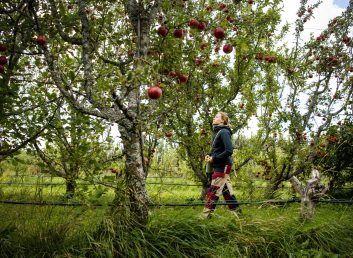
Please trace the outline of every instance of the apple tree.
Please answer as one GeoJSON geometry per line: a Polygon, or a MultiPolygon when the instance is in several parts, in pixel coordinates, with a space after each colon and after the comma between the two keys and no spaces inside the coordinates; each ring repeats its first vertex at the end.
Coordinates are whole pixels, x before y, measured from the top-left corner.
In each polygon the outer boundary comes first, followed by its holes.
{"type": "Polygon", "coordinates": [[[48,91],[47,78],[41,79],[34,75],[38,71],[37,67],[40,63],[39,54],[36,50],[36,45],[33,39],[33,33],[32,28],[28,21],[26,10],[19,12],[17,8],[23,8],[25,4],[21,3],[16,7],[8,1],[3,1],[0,5],[0,77],[0,93],[1,97],[0,108],[0,161],[15,154],[41,135],[53,118],[58,107],[62,101],[55,93],[48,91]]]}
{"type": "Polygon", "coordinates": [[[341,15],[331,20],[325,29],[317,36],[312,35],[309,41],[303,43],[300,39],[306,22],[313,17],[314,12],[319,3],[311,5],[306,1],[301,1],[302,5],[298,11],[295,29],[295,44],[293,48],[283,47],[283,55],[278,58],[278,65],[282,72],[281,81],[282,89],[275,97],[280,103],[272,115],[271,124],[272,136],[265,151],[272,168],[272,190],[276,190],[280,183],[297,175],[308,175],[313,168],[313,161],[322,137],[332,125],[338,125],[342,119],[350,119],[352,115],[352,96],[353,90],[352,61],[351,56],[353,44],[350,34],[352,30],[352,1],[341,15]],[[281,152],[282,158],[278,159],[278,152],[281,152]]]}
{"type": "MultiPolygon", "coordinates": [[[[245,127],[250,119],[255,116],[261,101],[266,101],[271,106],[276,105],[263,93],[274,91],[278,85],[275,81],[275,66],[276,56],[275,43],[282,35],[273,35],[280,20],[280,1],[259,1],[252,3],[245,1],[214,1],[204,2],[195,3],[183,2],[173,6],[163,3],[162,13],[158,16],[159,24],[151,38],[154,44],[150,48],[150,54],[158,57],[156,67],[161,75],[157,79],[163,87],[163,94],[162,111],[154,112],[167,121],[160,129],[170,141],[178,143],[181,154],[187,159],[190,166],[194,172],[195,178],[203,184],[203,196],[209,185],[203,167],[203,160],[206,153],[210,150],[212,125],[212,119],[216,112],[223,110],[229,114],[235,132],[245,127]],[[260,65],[264,69],[257,69],[260,65]]],[[[248,157],[237,165],[245,164],[252,157],[248,157]]]]}
{"type": "Polygon", "coordinates": [[[61,107],[58,111],[56,116],[50,124],[47,129],[33,144],[36,151],[47,171],[52,175],[64,178],[66,183],[66,195],[69,199],[74,196],[76,187],[76,181],[79,177],[92,181],[93,177],[112,166],[115,156],[112,149],[108,149],[111,144],[111,136],[104,132],[106,128],[106,124],[100,119],[95,119],[82,114],[66,105],[61,107]]]}

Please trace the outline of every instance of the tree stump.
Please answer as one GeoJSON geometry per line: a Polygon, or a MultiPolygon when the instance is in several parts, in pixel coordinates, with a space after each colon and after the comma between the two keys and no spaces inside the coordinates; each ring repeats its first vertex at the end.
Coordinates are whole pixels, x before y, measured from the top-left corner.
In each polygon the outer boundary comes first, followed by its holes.
{"type": "Polygon", "coordinates": [[[311,173],[311,178],[307,182],[306,186],[303,186],[296,176],[291,177],[289,180],[293,186],[296,191],[300,194],[301,202],[301,209],[300,216],[301,220],[308,220],[312,219],[315,211],[315,207],[320,197],[324,195],[328,190],[329,188],[322,184],[320,184],[320,174],[318,170],[314,169],[311,173]]]}

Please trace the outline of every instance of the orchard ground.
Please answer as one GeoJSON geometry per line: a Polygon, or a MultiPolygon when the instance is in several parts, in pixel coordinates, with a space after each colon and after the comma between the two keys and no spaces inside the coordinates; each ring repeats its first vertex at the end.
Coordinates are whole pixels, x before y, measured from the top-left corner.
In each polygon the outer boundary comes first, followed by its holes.
{"type": "MultiPolygon", "coordinates": [[[[70,203],[85,202],[84,206],[73,207],[65,206],[52,206],[1,204],[0,213],[0,257],[7,257],[139,257],[254,257],[329,257],[337,255],[348,258],[353,252],[353,209],[353,205],[320,203],[317,208],[315,217],[312,221],[304,223],[299,221],[300,204],[294,203],[277,205],[269,204],[242,205],[244,216],[236,219],[223,205],[218,207],[213,218],[209,220],[200,220],[202,206],[182,207],[150,207],[150,219],[144,230],[137,228],[132,229],[123,206],[119,214],[111,215],[109,205],[114,195],[114,191],[98,185],[89,186],[78,181],[77,195],[70,203]],[[99,203],[104,206],[95,207],[99,203]]],[[[17,184],[1,184],[1,199],[27,201],[62,201],[65,191],[65,185],[59,185],[64,181],[59,178],[25,176],[15,177],[7,175],[1,178],[2,183],[10,181],[17,184]]],[[[172,178],[167,177],[152,177],[147,180],[150,197],[153,203],[197,203],[200,190],[196,183],[183,177],[172,178]],[[182,184],[194,185],[188,187],[182,184]]],[[[237,196],[241,200],[254,200],[262,197],[266,188],[266,180],[257,179],[253,188],[238,182],[233,178],[237,196]]],[[[276,196],[289,199],[292,193],[290,187],[284,186],[276,196]]]]}

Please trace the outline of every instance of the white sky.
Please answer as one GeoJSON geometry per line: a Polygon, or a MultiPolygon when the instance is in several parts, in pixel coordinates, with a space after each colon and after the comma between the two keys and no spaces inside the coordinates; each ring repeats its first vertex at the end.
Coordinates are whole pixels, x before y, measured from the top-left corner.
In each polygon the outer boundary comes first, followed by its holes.
{"type": "MultiPolygon", "coordinates": [[[[304,30],[302,34],[302,39],[305,41],[309,39],[311,32],[316,36],[320,34],[323,29],[326,28],[330,20],[342,13],[348,5],[348,0],[322,0],[322,2],[317,9],[314,10],[314,14],[313,18],[306,22],[304,26],[304,30]]],[[[282,25],[287,21],[291,24],[294,29],[294,22],[298,17],[296,13],[300,5],[300,0],[283,0],[284,11],[282,18],[283,20],[282,25]]],[[[287,39],[289,43],[293,42],[293,37],[294,33],[288,33],[287,39]]],[[[317,1],[309,1],[309,4],[313,4],[317,1]]]]}

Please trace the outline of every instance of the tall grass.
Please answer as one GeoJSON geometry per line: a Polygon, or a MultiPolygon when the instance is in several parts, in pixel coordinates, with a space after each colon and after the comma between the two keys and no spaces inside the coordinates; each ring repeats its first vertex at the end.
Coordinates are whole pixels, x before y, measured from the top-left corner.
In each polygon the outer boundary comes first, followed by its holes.
{"type": "Polygon", "coordinates": [[[351,257],[353,250],[353,227],[352,206],[325,204],[319,205],[314,220],[308,223],[299,223],[299,204],[293,204],[282,207],[272,206],[243,206],[244,216],[239,219],[233,217],[225,207],[218,207],[212,219],[204,220],[198,219],[202,208],[155,208],[151,210],[149,223],[144,227],[137,227],[130,221],[128,211],[122,208],[119,212],[107,215],[108,207],[97,208],[39,207],[7,205],[0,205],[0,257],[228,257],[328,257],[339,254],[343,257],[351,257]]]}

